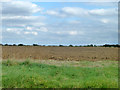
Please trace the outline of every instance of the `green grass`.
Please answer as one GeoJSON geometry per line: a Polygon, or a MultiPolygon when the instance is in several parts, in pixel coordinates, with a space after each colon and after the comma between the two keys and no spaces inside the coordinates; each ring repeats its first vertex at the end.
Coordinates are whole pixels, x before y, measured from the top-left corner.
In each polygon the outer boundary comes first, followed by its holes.
{"type": "MultiPolygon", "coordinates": [[[[86,67],[79,67],[81,66],[76,67],[71,65],[72,66],[65,66],[67,65],[61,66],[50,65],[33,62],[30,62],[29,60],[22,62],[13,61],[7,60],[9,61],[3,61],[2,66],[2,87],[5,88],[118,88],[118,66],[116,61],[109,61],[109,65],[105,66],[104,65],[100,67],[86,67]]],[[[89,64],[87,60],[87,62],[86,64],[89,64]]],[[[85,64],[85,62],[83,63],[85,64]]],[[[91,61],[90,63],[92,63],[91,61]]],[[[107,64],[107,61],[106,62],[107,64]]],[[[102,62],[101,63],[102,65],[102,62]]]]}

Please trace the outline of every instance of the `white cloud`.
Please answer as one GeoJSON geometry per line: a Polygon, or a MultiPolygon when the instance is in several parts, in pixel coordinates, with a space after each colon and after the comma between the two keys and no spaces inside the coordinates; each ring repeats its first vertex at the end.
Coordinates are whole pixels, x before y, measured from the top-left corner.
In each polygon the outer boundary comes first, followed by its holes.
{"type": "Polygon", "coordinates": [[[101,19],[101,22],[106,24],[110,22],[108,19],[101,19]]]}
{"type": "Polygon", "coordinates": [[[38,19],[43,20],[46,18],[43,16],[19,16],[15,15],[17,16],[2,16],[3,21],[4,20],[9,20],[7,19],[12,20],[16,20],[14,19],[19,20],[34,20],[34,19],[38,21],[38,19]]]}
{"type": "Polygon", "coordinates": [[[36,32],[30,32],[34,35],[38,35],[38,33],[36,32]]]}
{"type": "Polygon", "coordinates": [[[52,10],[47,10],[47,11],[42,14],[44,14],[56,16],[62,17],[66,17],[67,16],[63,13],[58,12],[60,11],[52,10]]]}
{"type": "Polygon", "coordinates": [[[32,30],[32,27],[27,26],[26,29],[28,30],[32,30]]]}
{"type": "Polygon", "coordinates": [[[0,0],[0,2],[10,2],[14,0],[12,0],[0,0]]]}
{"type": "Polygon", "coordinates": [[[89,13],[95,15],[105,16],[106,15],[107,16],[112,15],[116,15],[118,11],[116,11],[118,10],[113,8],[111,9],[97,9],[89,10],[89,13]]]}
{"type": "Polygon", "coordinates": [[[5,15],[16,15],[21,16],[32,15],[34,13],[39,12],[43,10],[43,8],[41,8],[35,4],[31,3],[33,2],[21,1],[10,1],[12,2],[7,2],[2,4],[2,14],[5,15]]]}
{"type": "Polygon", "coordinates": [[[30,32],[24,32],[24,34],[30,34],[30,32]]]}
{"type": "Polygon", "coordinates": [[[37,27],[41,26],[45,26],[46,24],[43,22],[36,22],[32,24],[33,26],[37,27]]]}
{"type": "Polygon", "coordinates": [[[23,34],[28,34],[39,35],[37,34],[39,33],[35,32],[35,28],[37,28],[45,25],[45,23],[43,21],[47,18],[44,16],[35,16],[32,14],[39,12],[39,13],[44,9],[38,6],[38,5],[31,2],[25,1],[12,1],[10,2],[2,3],[2,26],[9,29],[5,30],[10,33],[22,34],[25,33],[23,34]],[[24,30],[28,30],[32,32],[28,32],[20,31],[19,28],[23,29],[24,30]]]}
{"type": "Polygon", "coordinates": [[[71,35],[77,35],[77,31],[69,31],[68,33],[71,35]]]}
{"type": "Polygon", "coordinates": [[[17,24],[14,24],[10,23],[12,24],[8,23],[10,24],[4,26],[8,27],[6,26],[11,27],[25,27],[25,24],[19,24],[15,23],[17,24]]]}
{"type": "Polygon", "coordinates": [[[61,9],[63,10],[62,11],[67,14],[69,15],[73,15],[78,16],[88,15],[88,11],[82,8],[74,7],[65,7],[61,9]]]}
{"type": "Polygon", "coordinates": [[[39,34],[35,31],[30,31],[33,29],[31,27],[27,27],[27,30],[31,30],[29,31],[24,31],[24,28],[6,28],[6,31],[12,33],[21,34],[25,33],[23,34],[30,34],[37,35],[39,34]]]}
{"type": "Polygon", "coordinates": [[[46,18],[43,16],[3,16],[2,19],[2,25],[5,27],[24,27],[25,28],[29,26],[36,27],[44,26],[46,24],[43,22],[46,18]]]}
{"type": "Polygon", "coordinates": [[[39,34],[36,32],[29,32],[25,31],[24,34],[32,34],[36,36],[37,35],[39,34]]]}
{"type": "Polygon", "coordinates": [[[56,34],[61,34],[61,32],[59,31],[57,31],[56,34]]]}
{"type": "Polygon", "coordinates": [[[46,14],[53,15],[58,15],[60,14],[56,11],[52,10],[48,10],[47,9],[46,14]]]}
{"type": "MultiPolygon", "coordinates": [[[[65,2],[66,3],[66,2],[118,2],[119,0],[68,0],[66,1],[66,0],[28,0],[33,2],[65,2]]],[[[22,1],[25,1],[25,0],[22,0],[22,1]]],[[[27,1],[27,0],[26,1],[27,1]]]]}
{"type": "Polygon", "coordinates": [[[117,15],[118,11],[117,8],[112,8],[106,9],[100,8],[102,9],[86,9],[78,7],[65,7],[61,8],[58,12],[58,9],[57,11],[53,10],[47,10],[46,14],[56,16],[63,17],[76,16],[81,17],[81,16],[85,17],[88,16],[86,17],[91,16],[112,16],[117,15]]]}
{"type": "Polygon", "coordinates": [[[15,31],[20,31],[24,29],[18,28],[7,28],[6,31],[10,31],[14,32],[15,31]]]}
{"type": "MultiPolygon", "coordinates": [[[[120,0],[91,0],[91,2],[118,2],[120,0]]],[[[87,1],[89,0],[85,0],[87,1]]],[[[81,1],[82,0],[80,0],[80,1],[81,1]]]]}
{"type": "Polygon", "coordinates": [[[61,35],[63,34],[64,35],[73,35],[71,36],[78,35],[84,35],[84,32],[82,31],[76,31],[78,30],[74,31],[76,30],[73,30],[69,31],[58,31],[54,33],[61,35]]]}
{"type": "Polygon", "coordinates": [[[21,28],[7,28],[6,31],[8,32],[17,33],[15,34],[20,34],[23,29],[21,28]]]}
{"type": "Polygon", "coordinates": [[[41,27],[36,29],[37,31],[48,32],[48,29],[45,27],[41,27]]]}
{"type": "Polygon", "coordinates": [[[74,24],[80,24],[81,22],[77,20],[72,20],[67,23],[74,24]]]}

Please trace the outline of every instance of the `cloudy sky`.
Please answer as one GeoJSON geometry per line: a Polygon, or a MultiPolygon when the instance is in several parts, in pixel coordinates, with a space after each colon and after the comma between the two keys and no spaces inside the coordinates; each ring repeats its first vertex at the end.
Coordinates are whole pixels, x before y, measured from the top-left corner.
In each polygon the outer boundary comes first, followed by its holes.
{"type": "Polygon", "coordinates": [[[78,3],[70,2],[38,2],[18,1],[13,1],[9,2],[3,2],[2,5],[2,43],[4,44],[6,43],[11,44],[15,43],[16,44],[20,43],[27,44],[35,44],[33,43],[44,45],[57,45],[61,44],[66,45],[72,44],[73,45],[77,45],[96,44],[117,44],[118,42],[118,16],[117,18],[118,10],[118,3],[108,2],[104,2],[100,3],[96,2],[97,3],[90,2],[92,3],[84,2],[76,2],[78,3]]]}

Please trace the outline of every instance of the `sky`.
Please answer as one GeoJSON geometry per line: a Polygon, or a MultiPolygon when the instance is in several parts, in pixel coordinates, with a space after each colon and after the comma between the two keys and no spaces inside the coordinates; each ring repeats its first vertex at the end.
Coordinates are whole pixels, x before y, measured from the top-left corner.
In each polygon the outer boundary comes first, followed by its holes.
{"type": "Polygon", "coordinates": [[[118,3],[114,2],[76,2],[78,3],[72,2],[39,2],[19,1],[12,1],[10,2],[3,2],[2,5],[2,43],[5,44],[5,43],[12,44],[17,44],[21,43],[24,44],[28,44],[53,45],[61,45],[59,44],[66,45],[71,45],[69,44],[75,45],[79,45],[94,44],[98,45],[105,44],[117,44],[118,42],[118,3]]]}

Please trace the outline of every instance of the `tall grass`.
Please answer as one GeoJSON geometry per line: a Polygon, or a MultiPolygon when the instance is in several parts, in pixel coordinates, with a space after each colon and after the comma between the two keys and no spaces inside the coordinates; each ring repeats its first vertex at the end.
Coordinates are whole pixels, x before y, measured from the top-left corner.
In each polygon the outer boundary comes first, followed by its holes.
{"type": "Polygon", "coordinates": [[[114,65],[115,66],[99,67],[81,67],[63,66],[57,66],[44,64],[36,63],[31,62],[27,60],[28,61],[20,62],[15,62],[8,60],[9,61],[4,61],[2,65],[3,70],[2,75],[2,87],[5,88],[117,88],[118,86],[118,67],[114,65]]]}

